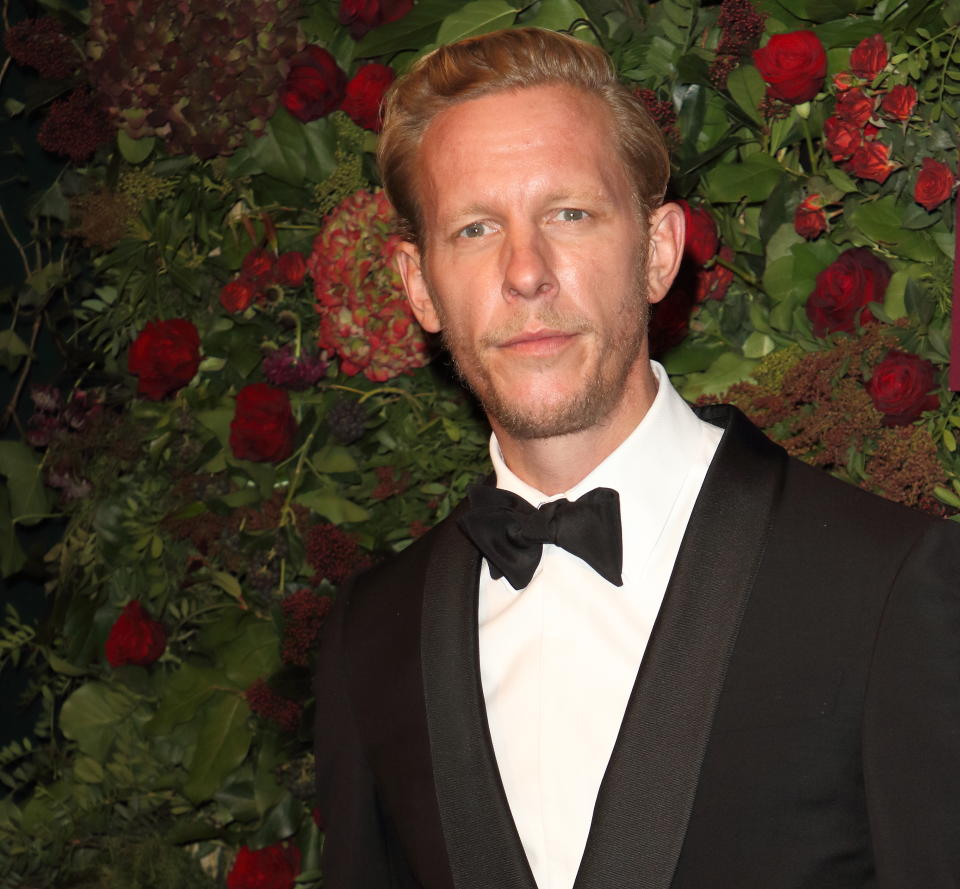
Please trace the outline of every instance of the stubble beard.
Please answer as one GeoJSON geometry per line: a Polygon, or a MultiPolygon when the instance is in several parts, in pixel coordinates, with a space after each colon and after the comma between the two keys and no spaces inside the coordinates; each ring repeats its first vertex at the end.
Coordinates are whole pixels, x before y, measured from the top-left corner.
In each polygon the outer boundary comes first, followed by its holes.
{"type": "Polygon", "coordinates": [[[596,327],[582,317],[560,312],[548,304],[500,328],[486,333],[476,344],[461,336],[448,324],[441,300],[428,283],[428,289],[442,327],[442,342],[452,359],[454,368],[462,383],[474,393],[487,415],[516,440],[544,439],[577,433],[602,423],[622,398],[628,377],[640,355],[646,340],[649,315],[649,306],[644,285],[643,263],[639,263],[638,284],[631,297],[623,299],[618,316],[623,322],[612,337],[600,344],[600,359],[582,381],[578,390],[561,403],[544,405],[539,409],[510,398],[510,393],[498,387],[482,354],[486,349],[493,348],[525,329],[533,317],[541,327],[577,334],[593,334],[596,327]]]}

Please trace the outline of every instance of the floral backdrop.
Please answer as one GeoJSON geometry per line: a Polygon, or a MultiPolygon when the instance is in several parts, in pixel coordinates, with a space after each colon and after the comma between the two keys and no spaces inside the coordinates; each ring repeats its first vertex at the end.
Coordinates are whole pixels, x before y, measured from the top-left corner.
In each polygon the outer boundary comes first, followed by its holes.
{"type": "Polygon", "coordinates": [[[44,578],[47,616],[34,625],[8,604],[0,633],[0,667],[29,671],[25,703],[40,704],[34,732],[0,750],[0,882],[11,887],[211,887],[262,889],[320,886],[324,815],[312,808],[310,664],[325,615],[345,576],[407,545],[447,513],[485,468],[487,430],[438,349],[412,321],[391,258],[399,239],[373,163],[382,94],[396,75],[433,46],[499,28],[532,24],[562,30],[603,46],[663,131],[674,153],[673,196],[686,210],[689,241],[680,278],[652,317],[651,344],[688,400],[734,402],[790,453],[885,497],[946,517],[960,516],[960,396],[960,356],[950,358],[960,82],[960,0],[752,0],[636,2],[577,0],[341,0],[94,0],[86,7],[40,0],[32,15],[14,22],[4,4],[3,113],[35,121],[38,147],[63,162],[55,182],[29,199],[30,237],[18,237],[2,207],[0,220],[20,259],[18,286],[1,295],[11,323],[0,334],[0,359],[13,391],[0,442],[0,571],[44,578]],[[36,382],[36,346],[45,330],[62,353],[57,382],[36,382]],[[29,549],[23,531],[59,521],[60,539],[45,553],[29,549]],[[23,96],[9,86],[12,65],[32,78],[23,96]]]}

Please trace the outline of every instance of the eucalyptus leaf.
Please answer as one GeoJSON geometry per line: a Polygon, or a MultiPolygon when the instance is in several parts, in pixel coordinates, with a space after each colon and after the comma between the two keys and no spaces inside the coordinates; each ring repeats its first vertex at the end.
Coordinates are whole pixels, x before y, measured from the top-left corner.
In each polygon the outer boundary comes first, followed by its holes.
{"type": "Polygon", "coordinates": [[[487,33],[509,26],[513,23],[519,8],[512,6],[503,0],[473,0],[462,6],[443,20],[437,35],[437,43],[441,45],[452,43],[462,39],[487,33]]]}

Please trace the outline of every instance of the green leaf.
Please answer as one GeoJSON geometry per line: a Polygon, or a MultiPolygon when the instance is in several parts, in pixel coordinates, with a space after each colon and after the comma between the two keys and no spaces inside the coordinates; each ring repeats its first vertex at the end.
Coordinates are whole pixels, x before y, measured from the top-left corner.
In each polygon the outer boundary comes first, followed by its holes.
{"type": "Polygon", "coordinates": [[[159,684],[160,702],[152,719],[147,726],[148,733],[154,736],[167,735],[177,726],[191,721],[200,712],[201,708],[217,688],[223,688],[225,678],[220,670],[184,664],[181,668],[159,684]]]}
{"type": "Polygon", "coordinates": [[[736,68],[727,76],[727,87],[734,101],[755,123],[762,124],[763,120],[759,110],[760,103],[765,97],[766,88],[763,80],[756,68],[751,65],[742,64],[736,68]]]}
{"type": "Polygon", "coordinates": [[[18,336],[13,329],[0,331],[0,362],[10,373],[14,372],[19,365],[22,358],[30,355],[30,350],[26,343],[18,336]]]}
{"type": "Polygon", "coordinates": [[[5,487],[0,487],[0,576],[7,577],[19,571],[26,562],[26,557],[19,543],[10,511],[9,495],[5,487]]]}
{"type": "Polygon", "coordinates": [[[229,446],[230,426],[235,409],[231,406],[223,406],[208,410],[197,411],[195,415],[199,423],[215,434],[221,445],[225,448],[229,446]]]}
{"type": "Polygon", "coordinates": [[[311,459],[312,466],[318,473],[346,473],[356,471],[358,467],[356,460],[347,448],[328,444],[319,450],[311,459]]]}
{"type": "Polygon", "coordinates": [[[688,401],[694,401],[703,395],[709,394],[720,395],[734,384],[748,378],[758,361],[745,358],[735,352],[721,354],[705,372],[689,375],[684,382],[681,393],[688,401]]]}
{"type": "Polygon", "coordinates": [[[403,50],[420,49],[426,44],[436,42],[436,34],[440,23],[449,14],[451,7],[449,0],[419,0],[408,13],[398,20],[378,27],[363,37],[356,46],[356,57],[365,58],[399,52],[403,50]]]}
{"type": "Polygon", "coordinates": [[[128,693],[102,682],[92,682],[78,688],[64,703],[60,713],[60,728],[65,736],[75,741],[83,752],[99,761],[104,761],[119,733],[128,732],[133,724],[131,717],[139,704],[137,699],[128,693]]]}
{"type": "Polygon", "coordinates": [[[865,202],[858,205],[848,214],[848,223],[876,242],[887,247],[899,255],[917,262],[929,263],[934,261],[938,255],[936,246],[926,232],[905,230],[902,225],[902,214],[897,207],[896,198],[891,195],[870,203],[865,202]]]}
{"type": "Polygon", "coordinates": [[[724,351],[725,346],[719,343],[699,344],[686,340],[666,353],[661,361],[670,376],[682,375],[705,370],[724,351]]]}
{"type": "Polygon", "coordinates": [[[910,272],[902,269],[894,273],[885,292],[883,307],[886,314],[892,322],[907,316],[907,312],[905,299],[906,287],[910,279],[910,272]]]}
{"type": "Polygon", "coordinates": [[[844,171],[835,167],[829,167],[826,171],[827,177],[835,187],[845,194],[854,193],[860,191],[853,179],[844,171]]]}
{"type": "Polygon", "coordinates": [[[117,141],[119,151],[127,162],[135,165],[144,162],[151,154],[155,146],[155,137],[145,137],[138,139],[133,139],[123,130],[118,130],[117,141]]]}
{"type": "Polygon", "coordinates": [[[221,571],[214,571],[211,575],[212,582],[233,598],[239,601],[243,601],[242,589],[237,579],[227,572],[221,571]]]}
{"type": "Polygon", "coordinates": [[[776,347],[775,341],[767,334],[757,331],[753,331],[744,342],[742,348],[743,353],[746,358],[760,358],[772,352],[776,347]]]}
{"type": "Polygon", "coordinates": [[[766,199],[785,173],[781,166],[775,159],[764,153],[755,153],[740,163],[722,164],[716,167],[707,174],[704,185],[708,200],[719,203],[734,203],[744,199],[750,202],[758,202],[766,199]]]}
{"type": "Polygon", "coordinates": [[[369,516],[368,511],[328,489],[321,489],[302,493],[295,497],[296,502],[316,512],[335,524],[365,521],[369,516]]]}
{"type": "Polygon", "coordinates": [[[203,719],[193,757],[188,767],[189,777],[183,788],[185,795],[195,803],[200,803],[212,797],[228,775],[242,763],[250,747],[251,733],[248,723],[249,708],[243,697],[238,693],[219,692],[204,708],[203,719]]]}
{"type": "Polygon", "coordinates": [[[542,0],[540,7],[532,16],[523,20],[522,24],[526,26],[543,28],[556,31],[569,31],[572,25],[579,20],[584,20],[588,18],[587,14],[581,5],[575,0],[542,0]]]}
{"type": "Polygon", "coordinates": [[[35,524],[47,516],[51,508],[49,494],[43,483],[41,469],[30,447],[19,441],[0,441],[0,475],[6,476],[8,484],[12,517],[17,523],[27,525],[35,524]]]}
{"type": "Polygon", "coordinates": [[[74,774],[77,779],[86,783],[99,783],[103,782],[104,772],[102,765],[95,759],[91,757],[81,755],[76,758],[74,762],[74,774]]]}
{"type": "Polygon", "coordinates": [[[303,131],[304,125],[281,107],[269,121],[262,135],[256,138],[251,137],[247,147],[250,159],[255,162],[260,170],[285,183],[296,186],[302,185],[306,172],[306,138],[303,131]]]}
{"type": "Polygon", "coordinates": [[[469,37],[487,33],[510,26],[513,22],[519,8],[510,5],[503,0],[472,0],[444,19],[438,31],[437,43],[443,45],[469,37]]]}
{"type": "Polygon", "coordinates": [[[220,648],[218,656],[224,667],[227,679],[242,689],[257,679],[271,674],[280,667],[279,640],[276,628],[272,621],[259,619],[246,615],[240,623],[242,630],[232,641],[220,648]]]}
{"type": "Polygon", "coordinates": [[[305,179],[312,182],[321,182],[333,173],[337,165],[335,154],[336,144],[336,132],[328,119],[324,118],[304,124],[302,130],[302,134],[305,144],[305,179]]]}
{"type": "Polygon", "coordinates": [[[13,98],[7,98],[4,102],[4,109],[9,117],[15,117],[21,113],[26,107],[25,103],[13,98]]]}

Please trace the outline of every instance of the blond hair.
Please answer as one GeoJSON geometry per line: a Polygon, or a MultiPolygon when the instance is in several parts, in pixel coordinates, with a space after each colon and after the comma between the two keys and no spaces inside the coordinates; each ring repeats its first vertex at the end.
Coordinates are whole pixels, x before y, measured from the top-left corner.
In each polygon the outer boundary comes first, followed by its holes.
{"type": "Polygon", "coordinates": [[[602,100],[611,113],[613,135],[634,188],[634,196],[644,217],[662,202],[670,171],[668,153],[661,133],[638,98],[618,80],[612,62],[603,50],[567,35],[536,28],[517,28],[495,32],[440,47],[417,61],[408,73],[394,82],[384,101],[384,122],[378,148],[378,162],[385,189],[398,214],[404,236],[422,246],[422,214],[417,192],[417,153],[425,131],[434,118],[451,105],[500,91],[556,84],[571,85],[602,100]]]}

